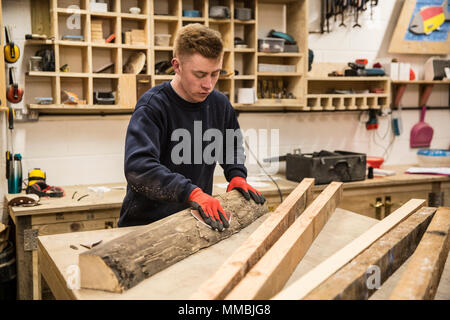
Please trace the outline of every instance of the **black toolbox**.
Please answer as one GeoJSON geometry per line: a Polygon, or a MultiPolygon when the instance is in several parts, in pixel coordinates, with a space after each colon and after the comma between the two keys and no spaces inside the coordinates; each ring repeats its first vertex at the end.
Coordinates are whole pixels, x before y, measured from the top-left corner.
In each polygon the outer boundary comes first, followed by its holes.
{"type": "Polygon", "coordinates": [[[347,182],[365,180],[366,172],[366,154],[342,151],[337,151],[331,152],[323,151],[307,154],[295,153],[286,155],[286,178],[289,180],[299,182],[306,178],[315,178],[315,185],[323,184],[327,184],[333,181],[347,182]]]}

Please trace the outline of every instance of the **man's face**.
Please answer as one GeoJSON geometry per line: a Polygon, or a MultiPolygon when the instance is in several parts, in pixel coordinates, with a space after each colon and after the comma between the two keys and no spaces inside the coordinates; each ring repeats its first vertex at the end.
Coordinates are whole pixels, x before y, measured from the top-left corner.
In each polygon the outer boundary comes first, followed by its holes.
{"type": "Polygon", "coordinates": [[[195,103],[204,101],[214,88],[219,78],[223,58],[216,59],[206,58],[196,52],[192,55],[172,59],[172,64],[176,73],[179,78],[177,89],[178,93],[187,101],[195,103]]]}

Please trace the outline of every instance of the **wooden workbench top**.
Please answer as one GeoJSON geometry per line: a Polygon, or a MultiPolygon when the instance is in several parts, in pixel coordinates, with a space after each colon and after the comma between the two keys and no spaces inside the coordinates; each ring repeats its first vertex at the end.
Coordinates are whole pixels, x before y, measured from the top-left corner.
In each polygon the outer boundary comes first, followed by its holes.
{"type": "MultiPolygon", "coordinates": [[[[173,265],[149,278],[122,294],[93,290],[70,290],[67,286],[67,279],[73,274],[74,266],[78,266],[78,255],[87,250],[78,244],[83,243],[89,243],[101,239],[106,242],[141,227],[134,227],[43,236],[38,237],[38,245],[40,253],[40,264],[51,288],[58,299],[105,299],[109,300],[142,299],[187,299],[248,237],[267,217],[263,216],[242,231],[173,265]],[[70,245],[78,246],[78,250],[71,249],[70,245]]],[[[288,286],[378,222],[377,220],[338,208],[331,217],[286,284],[288,286]]],[[[446,264],[437,293],[436,299],[450,299],[450,258],[446,264]]],[[[386,299],[402,274],[399,268],[372,298],[378,299],[386,299]]]]}
{"type": "MultiPolygon", "coordinates": [[[[80,211],[92,209],[103,209],[120,208],[122,204],[125,193],[125,183],[118,183],[114,184],[107,184],[101,185],[111,188],[111,191],[99,195],[92,191],[88,190],[89,185],[68,186],[64,187],[65,192],[65,196],[61,198],[41,198],[39,206],[31,207],[14,207],[10,208],[10,213],[16,216],[53,213],[57,212],[80,211]],[[81,196],[87,194],[89,195],[77,201],[81,196]]],[[[403,165],[399,166],[386,166],[382,168],[396,171],[396,175],[385,177],[376,177],[373,179],[367,179],[363,181],[344,183],[344,189],[401,185],[412,183],[420,183],[446,181],[450,181],[450,177],[424,174],[408,174],[404,173],[412,165],[403,165]]],[[[247,181],[267,197],[278,195],[278,191],[275,185],[271,180],[264,176],[250,176],[247,181]]],[[[297,182],[289,181],[282,175],[274,175],[273,177],[278,184],[283,195],[287,195],[297,186],[297,182]]],[[[226,192],[227,182],[223,176],[215,176],[214,180],[213,195],[217,195],[226,192]]],[[[322,191],[327,185],[320,185],[313,188],[314,191],[322,191]]],[[[7,194],[5,197],[7,202],[16,195],[7,194]]],[[[100,185],[90,185],[95,187],[100,185]]]]}
{"type": "MultiPolygon", "coordinates": [[[[104,209],[119,208],[121,207],[125,193],[126,192],[124,183],[115,183],[113,184],[104,184],[100,186],[109,187],[110,191],[99,194],[88,189],[88,187],[98,187],[101,185],[86,185],[64,186],[65,195],[60,198],[48,198],[42,197],[39,202],[39,206],[27,207],[11,207],[9,212],[15,216],[19,216],[73,211],[80,211],[100,208],[104,209]],[[81,197],[85,195],[89,195],[82,198],[81,197]]],[[[5,202],[7,202],[16,195],[14,194],[7,194],[5,197],[5,202]]]]}

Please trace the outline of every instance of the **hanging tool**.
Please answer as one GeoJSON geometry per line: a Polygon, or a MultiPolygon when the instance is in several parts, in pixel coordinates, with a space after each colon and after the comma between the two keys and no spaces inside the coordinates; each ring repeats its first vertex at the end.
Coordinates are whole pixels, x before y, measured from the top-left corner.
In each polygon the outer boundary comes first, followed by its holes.
{"type": "Polygon", "coordinates": [[[10,67],[9,70],[9,75],[10,85],[7,91],[7,100],[12,103],[18,103],[22,100],[23,96],[23,90],[16,81],[15,74],[15,67],[10,67]]]}
{"type": "Polygon", "coordinates": [[[341,23],[339,24],[340,28],[341,26],[346,27],[346,24],[344,22],[345,10],[348,8],[349,4],[349,0],[341,0],[337,2],[339,2],[341,18],[341,23]]]}
{"type": "Polygon", "coordinates": [[[378,129],[379,126],[377,118],[377,111],[374,109],[370,109],[369,112],[369,118],[367,122],[366,123],[366,129],[369,130],[374,130],[378,129]]]}
{"type": "Polygon", "coordinates": [[[378,5],[378,0],[370,0],[371,13],[370,14],[371,20],[373,20],[373,7],[378,5]]]}
{"type": "Polygon", "coordinates": [[[5,26],[6,45],[4,47],[4,57],[6,62],[10,63],[14,63],[19,59],[20,55],[20,51],[18,46],[14,43],[11,35],[10,26],[5,26]]]}
{"type": "Polygon", "coordinates": [[[361,3],[365,0],[353,0],[352,2],[353,10],[354,8],[355,20],[355,25],[354,23],[353,28],[357,27],[361,27],[361,26],[358,21],[359,21],[359,12],[361,5],[361,3]]]}

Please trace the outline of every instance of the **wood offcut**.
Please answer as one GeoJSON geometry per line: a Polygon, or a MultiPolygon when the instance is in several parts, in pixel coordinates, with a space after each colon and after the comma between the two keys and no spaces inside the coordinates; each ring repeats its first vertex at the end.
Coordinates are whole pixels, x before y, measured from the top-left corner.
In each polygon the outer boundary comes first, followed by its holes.
{"type": "Polygon", "coordinates": [[[431,220],[437,208],[422,208],[403,221],[396,227],[372,244],[372,245],[317,287],[309,294],[304,298],[310,300],[328,300],[332,299],[347,300],[363,300],[367,299],[409,258],[416,248],[431,220]]]}
{"type": "Polygon", "coordinates": [[[417,199],[412,199],[385,218],[346,246],[324,261],[308,273],[272,298],[278,300],[296,300],[303,299],[314,289],[320,285],[335,273],[347,264],[381,237],[395,227],[401,222],[425,205],[425,200],[417,199]]]}
{"type": "Polygon", "coordinates": [[[413,300],[434,299],[439,283],[450,249],[450,208],[439,207],[436,212],[417,248],[413,254],[408,264],[389,299],[398,300],[413,300]]]}
{"type": "Polygon", "coordinates": [[[314,179],[305,178],[274,212],[270,214],[267,218],[250,236],[245,243],[240,246],[225,262],[190,298],[200,300],[223,299],[268,250],[280,237],[293,222],[302,213],[312,200],[312,188],[314,185],[314,179]]]}
{"type": "Polygon", "coordinates": [[[284,233],[258,262],[247,274],[243,279],[226,297],[226,299],[235,299],[239,300],[244,299],[266,299],[270,298],[280,291],[288,280],[294,270],[324,226],[333,212],[334,212],[342,198],[343,187],[343,183],[339,182],[331,182],[326,188],[305,210],[299,217],[284,233]]]}
{"type": "Polygon", "coordinates": [[[139,228],[118,238],[100,245],[79,255],[79,265],[81,272],[81,288],[96,289],[114,292],[122,292],[136,285],[145,279],[202,249],[210,246],[228,237],[244,228],[261,216],[268,212],[267,204],[259,205],[252,201],[246,201],[238,191],[232,191],[216,197],[225,211],[231,212],[232,216],[230,227],[221,232],[213,231],[194,218],[190,213],[190,209],[181,211],[156,222],[139,228]]]}

